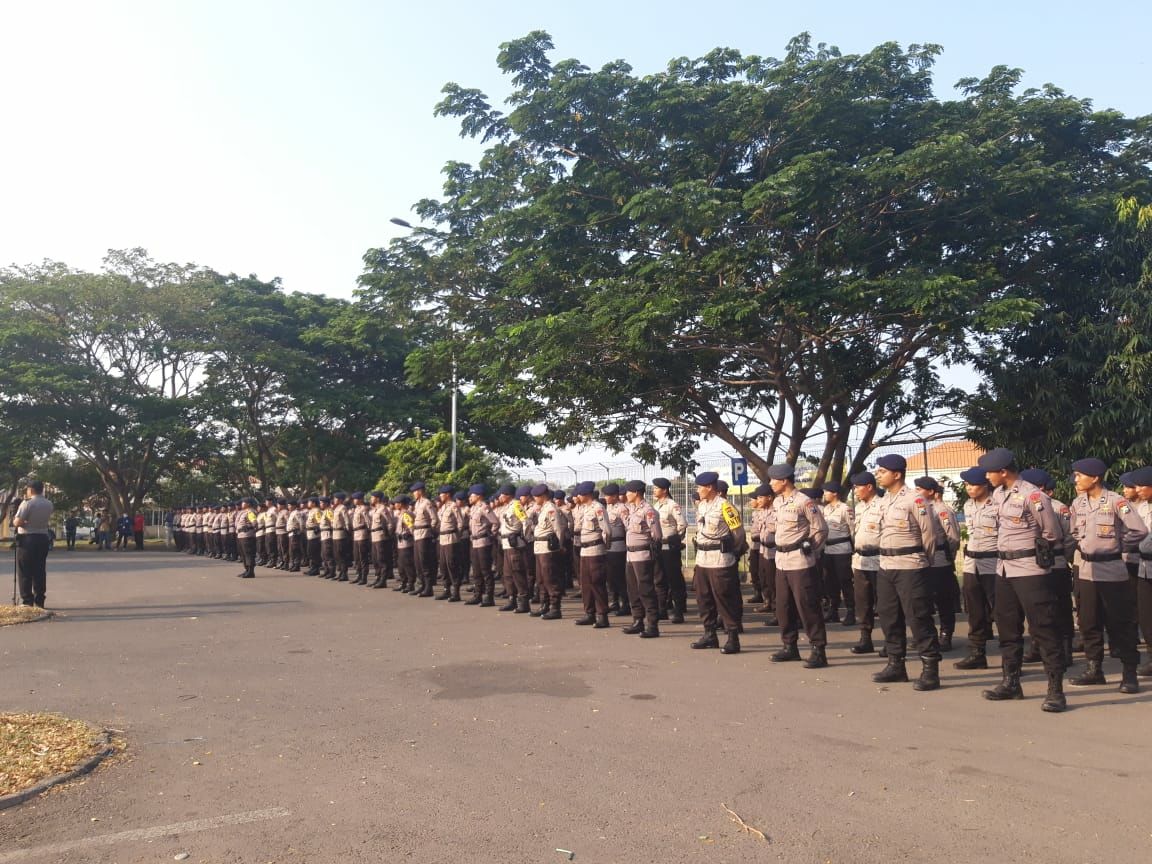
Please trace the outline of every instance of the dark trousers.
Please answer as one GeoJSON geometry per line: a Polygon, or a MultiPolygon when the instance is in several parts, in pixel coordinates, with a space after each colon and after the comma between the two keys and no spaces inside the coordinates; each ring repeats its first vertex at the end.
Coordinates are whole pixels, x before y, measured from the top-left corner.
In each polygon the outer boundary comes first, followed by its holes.
{"type": "Polygon", "coordinates": [[[438,544],[437,548],[438,558],[438,566],[437,575],[446,590],[453,585],[461,584],[461,578],[456,571],[457,562],[455,548],[455,543],[452,544],[438,544]]]}
{"type": "Polygon", "coordinates": [[[76,541],[76,531],[66,532],[65,538],[66,540],[66,548],[69,550],[74,550],[76,541]]]}
{"type": "Polygon", "coordinates": [[[749,580],[756,595],[763,595],[763,585],[761,577],[761,566],[762,558],[758,545],[750,549],[748,556],[748,566],[749,580]]]}
{"type": "Polygon", "coordinates": [[[414,547],[410,546],[397,547],[397,570],[402,586],[410,588],[415,587],[417,575],[415,561],[414,547]]]}
{"type": "Polygon", "coordinates": [[[1020,670],[1023,654],[1023,635],[1026,621],[1031,627],[1033,638],[1037,641],[1046,671],[1050,673],[1063,672],[1061,637],[1057,613],[1057,601],[1050,574],[1008,578],[1001,575],[996,576],[995,595],[995,619],[1001,647],[1002,663],[1005,669],[1020,670]]]}
{"type": "Polygon", "coordinates": [[[471,578],[478,596],[484,596],[494,594],[493,555],[493,547],[489,545],[480,547],[474,547],[470,550],[471,572],[471,578]]]}
{"type": "Polygon", "coordinates": [[[933,597],[926,569],[908,570],[890,570],[880,569],[877,578],[877,614],[885,639],[887,654],[890,659],[903,660],[906,656],[908,644],[907,629],[911,629],[913,647],[922,659],[938,661],[941,657],[937,632],[933,619],[933,597]]]}
{"type": "Polygon", "coordinates": [[[775,552],[772,550],[770,559],[762,556],[760,567],[765,599],[765,604],[771,612],[775,612],[777,605],[777,594],[776,579],[778,570],[775,560],[775,552]]]}
{"type": "Polygon", "coordinates": [[[394,562],[393,545],[386,539],[371,542],[371,552],[374,569],[374,575],[378,578],[389,579],[393,577],[394,562]]]}
{"type": "Polygon", "coordinates": [[[1104,662],[1104,633],[1106,628],[1110,646],[1118,652],[1123,665],[1136,665],[1139,661],[1136,616],[1136,600],[1134,589],[1130,580],[1119,582],[1097,582],[1080,579],[1079,584],[1079,614],[1086,658],[1091,661],[1104,662]]]}
{"type": "Polygon", "coordinates": [[[726,631],[738,630],[742,623],[743,611],[743,598],[741,593],[737,566],[715,568],[696,566],[694,576],[694,583],[701,620],[706,630],[716,630],[718,620],[726,631]]]}
{"type": "Polygon", "coordinates": [[[632,617],[637,620],[643,619],[650,627],[656,626],[659,619],[659,611],[654,575],[654,563],[651,559],[641,561],[627,561],[626,566],[626,576],[629,600],[632,617]]]}
{"type": "Polygon", "coordinates": [[[581,556],[580,560],[579,577],[581,596],[584,610],[588,614],[607,615],[608,608],[606,556],[581,556]]]}
{"type": "Polygon", "coordinates": [[[289,536],[289,569],[293,571],[300,571],[303,555],[303,539],[298,533],[294,533],[289,536]]]}
{"type": "Polygon", "coordinates": [[[675,549],[662,547],[660,554],[661,581],[666,585],[667,594],[666,601],[666,608],[676,610],[681,614],[685,613],[687,602],[687,588],[683,573],[681,549],[678,545],[675,549]]]}
{"type": "Polygon", "coordinates": [[[321,541],[319,536],[309,536],[307,543],[307,554],[310,571],[314,574],[319,572],[321,564],[321,541]]]}
{"type": "Polygon", "coordinates": [[[370,539],[353,539],[353,558],[355,570],[358,578],[362,580],[366,580],[372,558],[372,544],[370,539]]]}
{"type": "Polygon", "coordinates": [[[562,586],[558,578],[556,562],[562,553],[548,552],[534,554],[538,586],[542,603],[549,605],[560,603],[562,592],[562,586]]]}
{"type": "MultiPolygon", "coordinates": [[[[850,554],[826,554],[822,557],[823,585],[823,593],[832,609],[839,609],[842,601],[845,609],[854,610],[855,602],[850,554]]],[[[849,544],[837,544],[837,548],[849,548],[849,544]]]]}
{"type": "Polygon", "coordinates": [[[467,581],[470,561],[470,544],[468,540],[462,540],[453,543],[452,547],[455,564],[453,575],[455,580],[454,585],[459,586],[467,581]]]}
{"type": "Polygon", "coordinates": [[[330,538],[326,538],[322,536],[320,542],[320,555],[323,573],[328,578],[333,578],[336,573],[336,566],[334,552],[334,541],[330,538]]]}
{"type": "Polygon", "coordinates": [[[438,562],[437,557],[435,538],[414,539],[414,560],[418,578],[424,583],[425,579],[429,587],[435,583],[438,562]]]}
{"type": "Polygon", "coordinates": [[[254,575],[254,571],[256,559],[256,540],[255,536],[238,537],[238,548],[245,574],[250,575],[254,575]]]}
{"type": "Polygon", "coordinates": [[[503,549],[503,555],[504,571],[503,576],[505,589],[511,599],[515,599],[522,595],[529,596],[529,585],[527,569],[525,563],[525,551],[531,550],[519,549],[503,549]]]}
{"type": "Polygon", "coordinates": [[[928,576],[932,590],[933,604],[939,617],[939,629],[941,633],[953,634],[955,630],[956,616],[955,600],[957,584],[953,564],[928,568],[928,576]]]}
{"type": "Polygon", "coordinates": [[[144,548],[144,531],[134,531],[134,540],[137,551],[142,551],[144,548]]]}
{"type": "Polygon", "coordinates": [[[44,606],[46,593],[46,562],[49,546],[48,534],[19,534],[17,538],[16,564],[18,576],[19,589],[23,605],[44,606]]]}
{"type": "Polygon", "coordinates": [[[965,606],[967,610],[969,626],[968,640],[970,648],[983,650],[992,637],[992,628],[993,614],[996,608],[997,576],[995,572],[978,574],[965,572],[963,576],[963,593],[965,606]]]}
{"type": "Polygon", "coordinates": [[[875,625],[877,570],[853,570],[853,591],[857,616],[860,629],[870,634],[875,625]]]}
{"type": "Polygon", "coordinates": [[[626,552],[619,552],[609,551],[604,556],[605,560],[608,590],[614,602],[619,599],[622,606],[626,601],[627,595],[626,572],[626,552]]]}
{"type": "Polygon", "coordinates": [[[279,561],[280,566],[286,569],[289,567],[290,555],[290,537],[288,533],[277,534],[277,538],[279,561]]]}
{"type": "Polygon", "coordinates": [[[1145,645],[1152,649],[1152,580],[1138,578],[1136,586],[1139,628],[1145,645]]]}
{"type": "Polygon", "coordinates": [[[1072,639],[1075,633],[1075,624],[1072,598],[1073,588],[1071,571],[1067,567],[1052,570],[1050,574],[1050,582],[1057,604],[1056,614],[1059,634],[1062,639],[1072,639]]]}
{"type": "Polygon", "coordinates": [[[821,606],[821,582],[816,567],[797,570],[778,569],[776,573],[777,616],[780,626],[782,643],[786,646],[794,646],[798,640],[799,627],[802,623],[812,647],[825,647],[827,643],[826,629],[821,606]]]}
{"type": "Polygon", "coordinates": [[[333,556],[335,560],[335,566],[339,579],[346,579],[348,571],[351,548],[351,541],[348,537],[338,538],[333,538],[333,556]]]}

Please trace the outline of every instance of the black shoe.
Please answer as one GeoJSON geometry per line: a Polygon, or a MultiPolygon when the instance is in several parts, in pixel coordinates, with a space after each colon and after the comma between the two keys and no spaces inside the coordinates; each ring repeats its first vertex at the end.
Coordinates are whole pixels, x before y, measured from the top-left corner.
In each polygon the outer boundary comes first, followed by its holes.
{"type": "Polygon", "coordinates": [[[445,588],[443,592],[434,598],[439,601],[450,600],[452,599],[451,592],[449,588],[445,588]]]}
{"type": "Polygon", "coordinates": [[[607,615],[598,615],[596,618],[595,624],[593,625],[595,629],[605,629],[610,627],[609,619],[607,615]]]}
{"type": "Polygon", "coordinates": [[[841,623],[843,626],[848,627],[857,626],[857,620],[855,614],[854,609],[850,608],[846,610],[846,611],[841,623]]]}
{"type": "Polygon", "coordinates": [[[1041,653],[1036,638],[1031,638],[1028,651],[1023,656],[1021,662],[1024,664],[1036,664],[1042,661],[1041,653]]]}
{"type": "Polygon", "coordinates": [[[715,630],[705,630],[704,634],[698,639],[691,643],[690,647],[694,649],[711,649],[720,647],[718,638],[715,630]]]}
{"type": "Polygon", "coordinates": [[[460,585],[454,585],[452,589],[451,595],[448,602],[461,602],[460,589],[460,585]]]}
{"type": "Polygon", "coordinates": [[[1058,673],[1049,673],[1048,680],[1048,689],[1040,710],[1051,713],[1058,713],[1066,710],[1067,704],[1062,685],[1064,677],[1058,673]]]}
{"type": "Polygon", "coordinates": [[[608,613],[611,614],[619,612],[621,608],[621,603],[617,600],[613,600],[608,607],[608,613]]]}
{"type": "Polygon", "coordinates": [[[859,655],[867,654],[871,654],[875,652],[875,647],[870,632],[862,631],[858,643],[851,648],[851,653],[859,655]]]}
{"type": "Polygon", "coordinates": [[[531,617],[539,618],[543,616],[549,609],[551,605],[545,604],[539,606],[536,610],[533,610],[529,613],[531,617]]]}
{"type": "Polygon", "coordinates": [[[721,649],[721,653],[726,654],[735,654],[740,653],[741,649],[739,638],[739,631],[736,629],[727,630],[727,640],[721,649]]]}
{"type": "Polygon", "coordinates": [[[922,659],[922,671],[920,675],[913,684],[913,689],[919,691],[932,691],[940,688],[939,663],[939,659],[922,659]]]}
{"type": "Polygon", "coordinates": [[[774,627],[779,625],[779,622],[777,618],[773,613],[769,613],[766,618],[765,622],[765,626],[770,627],[774,627]]]}
{"type": "Polygon", "coordinates": [[[828,663],[826,655],[826,650],[824,646],[813,646],[809,656],[802,664],[804,668],[814,669],[827,667],[828,663]]]}
{"type": "Polygon", "coordinates": [[[634,619],[632,625],[621,630],[621,632],[627,635],[637,635],[642,633],[645,628],[644,619],[634,619]]]}
{"type": "Polygon", "coordinates": [[[1140,677],[1152,677],[1152,659],[1147,662],[1136,667],[1136,674],[1140,677]]]}
{"type": "Polygon", "coordinates": [[[752,604],[761,604],[765,601],[761,591],[757,589],[753,594],[748,602],[752,604]]]}
{"type": "Polygon", "coordinates": [[[889,658],[885,668],[871,677],[874,683],[901,683],[909,681],[904,659],[889,658]]]}
{"type": "Polygon", "coordinates": [[[683,612],[679,611],[675,611],[671,613],[669,620],[673,624],[684,624],[685,620],[683,612]]]}
{"type": "Polygon", "coordinates": [[[1127,694],[1135,694],[1140,692],[1140,685],[1137,676],[1137,666],[1134,664],[1124,664],[1122,672],[1122,680],[1118,689],[1120,693],[1127,694]]]}
{"type": "Polygon", "coordinates": [[[466,605],[480,605],[482,601],[482,597],[478,594],[474,594],[469,600],[463,602],[466,605]]]}
{"type": "Polygon", "coordinates": [[[596,621],[596,616],[590,612],[580,618],[576,619],[574,623],[578,626],[586,626],[593,625],[596,621]]]}
{"type": "Polygon", "coordinates": [[[954,668],[961,670],[986,669],[989,668],[986,654],[984,648],[971,648],[968,656],[954,663],[954,668]]]}
{"type": "Polygon", "coordinates": [[[943,653],[947,653],[953,651],[953,635],[949,632],[941,632],[939,640],[939,650],[943,653]]]}
{"type": "Polygon", "coordinates": [[[664,621],[669,620],[669,612],[666,610],[658,612],[657,621],[664,621]]]}
{"type": "Polygon", "coordinates": [[[503,612],[515,612],[517,609],[517,603],[515,599],[511,599],[497,610],[503,612]]]}
{"type": "Polygon", "coordinates": [[[797,644],[792,644],[783,647],[770,655],[770,661],[775,663],[797,661],[801,659],[797,644]]]}
{"type": "Polygon", "coordinates": [[[540,616],[541,620],[557,620],[562,618],[561,610],[558,603],[554,605],[540,616]]]}
{"type": "Polygon", "coordinates": [[[659,638],[660,634],[657,623],[647,626],[639,635],[643,639],[659,638]]]}
{"type": "Polygon", "coordinates": [[[1002,681],[993,688],[982,691],[983,698],[992,701],[1003,701],[1023,699],[1023,693],[1020,683],[1020,670],[1016,668],[1005,666],[1002,681]]]}
{"type": "Polygon", "coordinates": [[[1077,677],[1068,680],[1069,685],[1078,686],[1103,685],[1108,682],[1104,675],[1100,661],[1089,660],[1084,673],[1077,677]]]}
{"type": "Polygon", "coordinates": [[[527,596],[522,595],[517,599],[515,611],[518,614],[525,614],[530,612],[530,602],[527,596]]]}
{"type": "Polygon", "coordinates": [[[488,593],[480,603],[480,607],[495,607],[495,600],[492,594],[488,593]]]}

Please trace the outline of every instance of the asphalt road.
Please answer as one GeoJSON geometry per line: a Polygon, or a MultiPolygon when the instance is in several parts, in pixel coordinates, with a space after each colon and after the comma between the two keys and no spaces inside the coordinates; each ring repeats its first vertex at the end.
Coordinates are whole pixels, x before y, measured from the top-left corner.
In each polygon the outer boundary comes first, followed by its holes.
{"type": "Polygon", "coordinates": [[[1027,675],[1024,701],[993,705],[978,696],[998,672],[959,673],[946,660],[943,690],[919,695],[908,685],[878,687],[868,677],[883,661],[848,654],[856,633],[833,624],[829,669],[815,671],[767,662],[777,637],[752,615],[741,656],[688,650],[698,626],[665,624],[657,641],[624,636],[617,621],[606,631],[573,627],[574,603],[554,622],[263,570],[255,580],[235,579],[236,565],[160,552],[53,552],[47,605],[61,613],[53,621],[0,629],[0,711],[57,711],[123,731],[128,756],[72,786],[0,813],[0,862],[161,862],[186,852],[190,862],[564,862],[570,849],[578,862],[894,862],[898,861],[1145,862],[1152,858],[1152,692],[1121,696],[1115,661],[1109,661],[1110,686],[1071,691],[1066,715],[1041,713],[1042,675],[1027,675]],[[768,843],[742,832],[722,804],[769,837],[768,843]]]}

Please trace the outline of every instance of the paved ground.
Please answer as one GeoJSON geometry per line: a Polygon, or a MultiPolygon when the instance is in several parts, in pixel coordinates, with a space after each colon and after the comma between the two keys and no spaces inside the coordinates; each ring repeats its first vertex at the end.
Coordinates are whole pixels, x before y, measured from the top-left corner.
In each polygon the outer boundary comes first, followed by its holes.
{"type": "Polygon", "coordinates": [[[59,619],[0,630],[0,710],[56,710],[124,731],[130,756],[86,781],[0,814],[0,864],[19,861],[160,862],[187,851],[191,862],[560,862],[571,849],[579,862],[875,862],[947,860],[1010,862],[1146,862],[1152,855],[1150,693],[1124,698],[1111,687],[1073,692],[1067,715],[1041,714],[1039,675],[1029,675],[1023,702],[991,705],[978,695],[998,674],[948,672],[942,691],[917,695],[907,684],[881,689],[867,678],[881,661],[848,655],[855,634],[838,628],[831,647],[832,667],[818,673],[768,664],[775,634],[752,622],[739,657],[687,650],[696,626],[665,626],[663,639],[648,640],[572,626],[571,618],[552,622],[267,571],[242,582],[234,565],[157,552],[52,553],[48,601],[59,619]],[[768,844],[741,833],[720,805],[725,804],[771,838],[768,844]]]}

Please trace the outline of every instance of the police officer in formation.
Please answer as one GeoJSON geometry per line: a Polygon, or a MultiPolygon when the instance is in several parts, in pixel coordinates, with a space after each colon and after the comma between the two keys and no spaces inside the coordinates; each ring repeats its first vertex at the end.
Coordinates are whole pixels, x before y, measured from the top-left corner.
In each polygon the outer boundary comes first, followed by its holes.
{"type": "MultiPolygon", "coordinates": [[[[569,501],[546,486],[502,486],[492,500],[483,484],[459,491],[444,485],[433,503],[419,481],[391,502],[383,493],[333,493],[331,498],[245,500],[180,509],[173,523],[177,548],[190,554],[242,562],[244,579],[263,566],[344,581],[376,589],[395,579],[394,591],[457,602],[466,581],[473,587],[466,605],[494,607],[501,573],[506,611],[557,621],[563,598],[577,586],[584,614],[574,624],[607,629],[614,603],[633,619],[622,633],[658,638],[660,621],[683,623],[688,604],[682,553],[689,521],[664,477],[650,487],[638,479],[599,490],[590,481],[577,484],[569,501]],[[622,545],[623,586],[611,575],[622,545]]],[[[827,628],[844,608],[843,625],[860,629],[852,654],[874,654],[873,625],[880,623],[886,666],[872,677],[877,683],[906,683],[909,644],[922,661],[914,690],[939,689],[941,654],[950,649],[957,605],[954,560],[960,546],[959,525],[934,478],[907,483],[904,457],[885,454],[872,471],[851,477],[854,508],[842,500],[843,487],[831,481],[819,489],[797,490],[793,465],[773,465],[767,483],[753,492],[753,544],[715,471],[696,476],[694,592],[704,633],[690,647],[738,654],[745,610],[737,563],[744,554],[755,554],[753,598],[780,628],[781,648],[770,657],[776,663],[798,660],[801,625],[809,642],[808,669],[828,666],[827,628]]],[[[1139,640],[1152,638],[1152,466],[1124,474],[1125,497],[1105,487],[1107,465],[1095,458],[1080,459],[1071,466],[1078,496],[1069,507],[1051,497],[1053,478],[1039,469],[1020,470],[1011,451],[997,447],[960,475],[965,487],[962,593],[968,616],[968,655],[953,665],[960,670],[986,670],[994,628],[1001,648],[1002,681],[982,693],[990,701],[1023,699],[1022,668],[1032,655],[1043,664],[1048,683],[1041,710],[1064,711],[1064,674],[1072,662],[1073,593],[1088,666],[1067,682],[1076,686],[1104,685],[1104,640],[1122,665],[1120,692],[1138,693],[1140,677],[1152,677],[1152,659],[1139,665],[1139,640]]]]}

